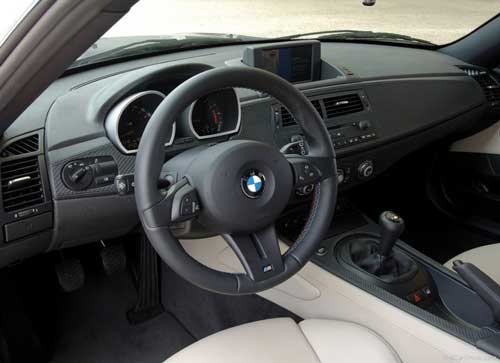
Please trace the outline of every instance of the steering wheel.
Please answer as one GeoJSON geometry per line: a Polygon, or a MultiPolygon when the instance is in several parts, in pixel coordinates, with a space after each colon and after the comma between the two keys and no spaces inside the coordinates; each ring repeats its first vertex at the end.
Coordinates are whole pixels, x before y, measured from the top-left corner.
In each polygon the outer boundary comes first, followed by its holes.
{"type": "Polygon", "coordinates": [[[269,72],[259,69],[237,66],[208,70],[188,79],[171,92],[157,108],[146,127],[136,156],[135,179],[135,193],[139,216],[150,242],[164,262],[185,279],[202,288],[218,293],[236,295],[255,293],[275,286],[295,274],[312,256],[330,225],[336,205],[337,183],[335,152],[328,132],[320,116],[305,96],[287,81],[269,72]],[[232,140],[189,150],[175,157],[176,164],[164,163],[165,155],[164,143],[175,119],[195,100],[212,92],[229,87],[253,89],[266,93],[281,102],[291,113],[301,128],[309,151],[306,155],[284,155],[276,146],[249,140],[232,140]],[[227,273],[212,269],[198,262],[187,253],[171,231],[171,226],[194,218],[212,233],[222,235],[236,254],[245,269],[245,273],[227,273]],[[286,253],[282,255],[274,224],[285,208],[295,188],[311,184],[315,186],[311,211],[302,233],[286,253]],[[178,175],[175,183],[164,193],[158,188],[158,181],[164,169],[174,169],[178,175]]]}

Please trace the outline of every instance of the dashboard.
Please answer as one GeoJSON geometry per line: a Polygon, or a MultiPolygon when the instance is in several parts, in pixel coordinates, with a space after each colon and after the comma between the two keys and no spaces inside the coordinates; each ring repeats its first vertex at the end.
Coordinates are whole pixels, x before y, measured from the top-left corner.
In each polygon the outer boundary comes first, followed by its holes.
{"type": "MultiPolygon", "coordinates": [[[[18,119],[4,134],[0,142],[0,168],[1,190],[0,220],[3,228],[0,238],[0,266],[39,253],[121,236],[135,228],[139,223],[133,194],[135,157],[144,129],[165,97],[186,79],[213,67],[248,66],[242,63],[247,44],[187,51],[118,63],[64,76],[52,84],[18,119]]],[[[345,43],[321,43],[321,58],[316,57],[314,69],[304,63],[304,52],[300,50],[301,60],[291,74],[302,82],[295,85],[311,102],[324,121],[337,152],[338,178],[341,192],[369,182],[407,155],[432,143],[469,134],[488,126],[500,116],[500,94],[491,96],[491,90],[498,86],[497,75],[435,51],[382,45],[345,43]],[[305,80],[305,73],[313,75],[305,80]]],[[[294,153],[306,153],[308,148],[292,115],[275,99],[254,90],[236,88],[219,90],[196,100],[177,117],[168,138],[164,142],[166,160],[182,152],[230,139],[249,139],[262,141],[294,153]]],[[[290,204],[307,202],[313,189],[309,186],[293,192],[290,204]]],[[[176,170],[163,170],[165,180],[176,178],[176,170]]],[[[262,56],[276,58],[279,52],[271,51],[262,56]]],[[[177,232],[181,234],[187,226],[180,225],[177,232]]]]}

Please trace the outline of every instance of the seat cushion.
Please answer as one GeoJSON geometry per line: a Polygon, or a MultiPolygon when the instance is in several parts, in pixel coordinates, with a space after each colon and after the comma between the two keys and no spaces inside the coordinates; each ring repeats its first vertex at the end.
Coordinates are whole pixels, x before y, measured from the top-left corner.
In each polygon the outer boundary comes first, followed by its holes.
{"type": "Polygon", "coordinates": [[[372,363],[393,362],[399,362],[400,360],[397,354],[389,344],[384,339],[374,332],[360,325],[348,322],[322,319],[303,320],[299,325],[305,337],[314,350],[322,363],[339,362],[368,362],[372,363]]]}
{"type": "Polygon", "coordinates": [[[298,325],[290,318],[279,318],[250,323],[222,331],[199,341],[179,352],[166,361],[166,363],[273,363],[302,363],[383,362],[400,362],[399,358],[390,346],[380,337],[368,329],[356,324],[330,320],[305,320],[298,325]]]}
{"type": "Polygon", "coordinates": [[[460,260],[474,264],[484,272],[490,277],[498,283],[500,283],[500,266],[498,262],[500,258],[500,243],[487,245],[469,250],[455,257],[446,263],[445,262],[445,266],[452,269],[453,261],[460,260]]]}

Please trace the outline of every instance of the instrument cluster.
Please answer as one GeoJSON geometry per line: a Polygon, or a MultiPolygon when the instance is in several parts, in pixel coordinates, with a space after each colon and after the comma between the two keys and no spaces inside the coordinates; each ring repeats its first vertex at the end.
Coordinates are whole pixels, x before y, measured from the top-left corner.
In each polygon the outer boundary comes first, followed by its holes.
{"type": "MultiPolygon", "coordinates": [[[[165,143],[165,147],[172,145],[176,138],[192,137],[199,140],[204,140],[237,133],[240,127],[241,115],[241,106],[235,89],[229,88],[216,91],[200,98],[191,104],[185,112],[177,118],[165,143]]],[[[155,110],[166,97],[163,93],[155,90],[148,90],[130,95],[115,105],[108,114],[105,123],[105,128],[108,136],[118,149],[125,154],[132,154],[137,152],[144,131],[155,110]]]]}
{"type": "Polygon", "coordinates": [[[239,129],[241,118],[241,113],[239,100],[234,89],[229,88],[217,91],[201,98],[194,102],[190,107],[188,120],[190,129],[196,138],[201,139],[205,139],[236,133],[239,129]]]}

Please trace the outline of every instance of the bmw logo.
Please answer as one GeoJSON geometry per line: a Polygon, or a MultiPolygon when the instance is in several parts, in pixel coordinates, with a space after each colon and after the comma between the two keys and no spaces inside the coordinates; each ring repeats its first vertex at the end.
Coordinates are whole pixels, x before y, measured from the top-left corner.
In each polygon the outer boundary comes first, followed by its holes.
{"type": "Polygon", "coordinates": [[[263,192],[265,185],[265,179],[264,175],[256,170],[250,170],[242,177],[241,184],[243,192],[247,197],[252,198],[258,198],[263,192]]]}

